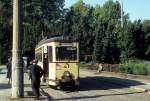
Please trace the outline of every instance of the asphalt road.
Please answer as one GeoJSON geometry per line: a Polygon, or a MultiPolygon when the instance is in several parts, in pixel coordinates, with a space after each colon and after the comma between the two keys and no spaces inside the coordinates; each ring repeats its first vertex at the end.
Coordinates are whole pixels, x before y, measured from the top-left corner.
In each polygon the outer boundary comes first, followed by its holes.
{"type": "MultiPolygon", "coordinates": [[[[47,101],[48,98],[49,100],[50,101],[150,101],[150,94],[146,92],[138,90],[132,89],[131,86],[135,87],[140,85],[144,85],[142,82],[130,80],[119,78],[113,76],[107,75],[97,74],[93,72],[90,72],[86,70],[80,70],[80,84],[79,89],[75,90],[56,90],[52,88],[51,88],[45,84],[42,84],[41,89],[41,95],[45,98],[41,101],[47,101]]],[[[5,67],[1,68],[0,69],[0,101],[1,101],[2,97],[4,100],[6,97],[10,97],[11,93],[9,85],[7,84],[6,73],[5,67]]],[[[29,81],[25,74],[25,84],[26,82],[25,88],[25,92],[28,91],[32,91],[30,85],[31,84],[28,84],[29,81]]],[[[30,101],[34,100],[31,95],[28,97],[20,100],[17,101],[30,101]]]]}
{"type": "Polygon", "coordinates": [[[110,77],[98,74],[84,70],[80,70],[80,85],[79,89],[75,91],[69,90],[57,90],[50,88],[48,87],[50,86],[42,86],[41,88],[45,96],[49,97],[50,100],[55,101],[150,101],[150,96],[148,93],[141,91],[135,90],[130,88],[130,86],[134,86],[143,85],[143,83],[136,81],[132,81],[130,80],[113,77],[110,77]]]}

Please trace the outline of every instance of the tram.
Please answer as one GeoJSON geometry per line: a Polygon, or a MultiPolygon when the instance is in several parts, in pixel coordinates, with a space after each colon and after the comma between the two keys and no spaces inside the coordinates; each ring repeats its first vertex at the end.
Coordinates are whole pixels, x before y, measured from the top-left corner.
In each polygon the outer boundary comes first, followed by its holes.
{"type": "Polygon", "coordinates": [[[70,37],[58,36],[60,37],[47,38],[40,41],[37,45],[35,49],[35,59],[39,60],[38,61],[38,65],[39,65],[43,68],[44,72],[44,76],[43,77],[47,82],[50,86],[59,87],[67,86],[78,87],[79,85],[79,42],[75,39],[70,37]]]}

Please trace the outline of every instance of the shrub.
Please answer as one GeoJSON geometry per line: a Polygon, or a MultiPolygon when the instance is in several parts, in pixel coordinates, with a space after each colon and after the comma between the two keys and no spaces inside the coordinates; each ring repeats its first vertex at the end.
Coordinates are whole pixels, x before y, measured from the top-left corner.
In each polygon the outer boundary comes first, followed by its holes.
{"type": "Polygon", "coordinates": [[[119,67],[121,72],[132,74],[133,72],[132,64],[128,63],[124,63],[126,64],[121,64],[119,67]]]}
{"type": "Polygon", "coordinates": [[[135,64],[134,65],[133,70],[133,74],[138,75],[147,75],[146,68],[146,64],[142,63],[137,63],[135,64]]]}
{"type": "Polygon", "coordinates": [[[120,65],[119,67],[121,72],[130,73],[128,74],[142,75],[150,75],[150,63],[148,62],[137,60],[131,60],[125,63],[120,65]]]}
{"type": "Polygon", "coordinates": [[[146,68],[147,75],[150,75],[150,65],[147,65],[146,68]]]}

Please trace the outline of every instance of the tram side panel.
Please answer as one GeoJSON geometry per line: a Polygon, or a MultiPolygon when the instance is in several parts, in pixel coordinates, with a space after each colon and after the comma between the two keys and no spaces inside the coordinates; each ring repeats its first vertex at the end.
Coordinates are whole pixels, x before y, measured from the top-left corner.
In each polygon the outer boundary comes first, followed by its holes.
{"type": "Polygon", "coordinates": [[[56,74],[55,63],[49,63],[49,73],[48,80],[49,80],[48,84],[54,86],[56,86],[57,85],[56,80],[56,74]]]}

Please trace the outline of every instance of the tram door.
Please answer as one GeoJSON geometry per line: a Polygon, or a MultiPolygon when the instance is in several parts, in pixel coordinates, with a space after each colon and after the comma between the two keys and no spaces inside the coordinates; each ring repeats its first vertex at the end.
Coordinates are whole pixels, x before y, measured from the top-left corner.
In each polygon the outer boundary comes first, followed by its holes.
{"type": "Polygon", "coordinates": [[[49,47],[45,46],[44,45],[44,49],[43,53],[44,51],[43,56],[43,68],[44,72],[43,81],[46,82],[46,78],[48,77],[48,70],[49,72],[48,67],[48,50],[47,52],[48,49],[47,48],[49,47]]]}

